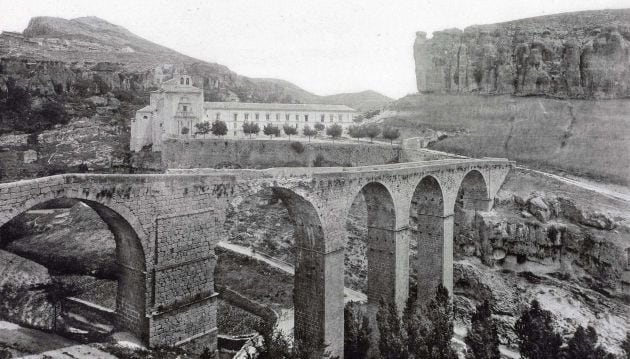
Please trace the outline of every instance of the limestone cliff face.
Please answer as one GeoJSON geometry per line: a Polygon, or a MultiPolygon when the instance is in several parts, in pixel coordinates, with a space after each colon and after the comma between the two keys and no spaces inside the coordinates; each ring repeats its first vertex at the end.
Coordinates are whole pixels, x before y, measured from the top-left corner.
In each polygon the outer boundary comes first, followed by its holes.
{"type": "Polygon", "coordinates": [[[618,98],[630,96],[630,9],[579,12],[546,16],[495,24],[469,27],[464,30],[454,29],[435,32],[430,40],[424,32],[418,32],[414,45],[417,86],[419,92],[475,93],[492,94],[543,95],[573,98],[618,98]]]}

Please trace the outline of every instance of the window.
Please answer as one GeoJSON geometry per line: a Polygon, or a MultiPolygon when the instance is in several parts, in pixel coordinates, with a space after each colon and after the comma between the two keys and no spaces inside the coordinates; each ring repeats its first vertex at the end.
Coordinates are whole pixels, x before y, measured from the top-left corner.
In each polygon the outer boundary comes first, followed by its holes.
{"type": "Polygon", "coordinates": [[[184,78],[182,78],[184,77],[180,78],[180,84],[183,85],[184,83],[184,78]]]}
{"type": "Polygon", "coordinates": [[[295,120],[298,121],[299,121],[299,114],[296,114],[295,116],[295,120]]]}
{"type": "Polygon", "coordinates": [[[334,115],[330,114],[329,117],[329,122],[333,122],[334,115]]]}
{"type": "Polygon", "coordinates": [[[144,117],[143,115],[143,119],[145,119],[145,120],[149,118],[145,115],[144,117]]]}
{"type": "Polygon", "coordinates": [[[308,122],[308,114],[305,114],[304,117],[305,122],[308,122]]]}
{"type": "Polygon", "coordinates": [[[289,114],[285,114],[285,118],[287,122],[288,121],[290,120],[290,115],[289,114]]]}
{"type": "Polygon", "coordinates": [[[249,113],[245,113],[244,115],[246,122],[249,118],[249,113]]]}
{"type": "Polygon", "coordinates": [[[341,114],[339,114],[338,118],[339,116],[339,122],[342,122],[343,120],[343,115],[341,114]]]}
{"type": "Polygon", "coordinates": [[[186,79],[186,85],[189,85],[190,84],[189,81],[191,79],[187,78],[186,79]]]}
{"type": "Polygon", "coordinates": [[[238,115],[236,112],[234,115],[233,113],[234,121],[237,121],[238,117],[238,115]]]}
{"type": "Polygon", "coordinates": [[[278,121],[280,120],[280,114],[276,114],[275,118],[277,122],[278,121]]]}
{"type": "Polygon", "coordinates": [[[270,114],[267,113],[265,116],[266,118],[266,120],[270,120],[270,114]]]}
{"type": "Polygon", "coordinates": [[[237,124],[235,123],[233,123],[233,128],[236,129],[237,128],[237,124]]]}
{"type": "Polygon", "coordinates": [[[255,119],[258,120],[259,120],[259,113],[256,113],[255,115],[255,119]]]}
{"type": "Polygon", "coordinates": [[[325,116],[323,113],[320,117],[321,122],[324,122],[325,120],[325,116]]]}
{"type": "Polygon", "coordinates": [[[221,118],[221,113],[217,112],[215,118],[216,120],[220,120],[221,118]]]}
{"type": "Polygon", "coordinates": [[[187,107],[185,104],[183,107],[183,112],[187,112],[187,107]]]}

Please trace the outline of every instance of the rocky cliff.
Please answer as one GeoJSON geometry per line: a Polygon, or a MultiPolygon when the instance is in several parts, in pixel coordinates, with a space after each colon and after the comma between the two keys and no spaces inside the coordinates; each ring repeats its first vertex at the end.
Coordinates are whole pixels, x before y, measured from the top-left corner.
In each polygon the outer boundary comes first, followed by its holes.
{"type": "Polygon", "coordinates": [[[453,29],[435,32],[429,40],[425,32],[418,32],[414,46],[417,86],[419,92],[475,93],[492,94],[541,95],[572,98],[621,98],[630,96],[630,9],[576,12],[537,17],[496,24],[469,27],[463,30],[453,29]]]}

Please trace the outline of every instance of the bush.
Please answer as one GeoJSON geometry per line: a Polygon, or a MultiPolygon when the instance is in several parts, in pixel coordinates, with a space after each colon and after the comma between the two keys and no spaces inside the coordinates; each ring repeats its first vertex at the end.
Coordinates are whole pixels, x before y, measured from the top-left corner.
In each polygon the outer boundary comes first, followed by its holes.
{"type": "Polygon", "coordinates": [[[319,132],[319,131],[323,131],[325,129],[325,125],[323,123],[317,122],[319,123],[315,123],[314,128],[315,130],[319,132]]]}
{"type": "Polygon", "coordinates": [[[189,132],[189,128],[187,127],[183,127],[181,130],[181,134],[183,135],[187,135],[189,132]]]}
{"type": "Polygon", "coordinates": [[[372,143],[373,139],[374,138],[378,136],[381,132],[381,128],[373,124],[370,125],[369,125],[365,128],[366,136],[370,138],[370,142],[372,143]]]}
{"type": "Polygon", "coordinates": [[[476,312],[472,314],[471,323],[471,328],[468,332],[465,338],[465,343],[467,344],[474,359],[500,359],[498,331],[492,316],[491,306],[487,300],[476,308],[476,312]]]}
{"type": "Polygon", "coordinates": [[[227,126],[225,122],[220,120],[215,120],[212,125],[211,128],[211,132],[216,136],[223,136],[227,134],[228,130],[227,126]]]}
{"type": "Polygon", "coordinates": [[[317,131],[311,128],[307,125],[305,125],[305,127],[303,129],[303,135],[308,137],[310,143],[310,138],[318,133],[317,131]]]}
{"type": "Polygon", "coordinates": [[[353,302],[348,302],[344,308],[344,358],[353,359],[362,359],[367,358],[370,345],[371,327],[370,329],[368,319],[363,310],[358,305],[353,302]]]}
{"type": "Polygon", "coordinates": [[[396,128],[388,126],[383,129],[383,138],[388,139],[390,140],[390,144],[392,144],[394,140],[400,137],[400,132],[398,128],[396,128]]]}
{"type": "Polygon", "coordinates": [[[323,167],[325,163],[325,159],[323,155],[318,153],[314,161],[313,162],[313,166],[316,167],[323,167]]]}
{"type": "Polygon", "coordinates": [[[529,309],[523,312],[521,316],[515,324],[515,331],[517,335],[519,347],[521,355],[524,359],[555,359],[559,357],[562,340],[559,334],[556,333],[553,328],[553,318],[551,312],[542,309],[538,301],[533,300],[529,309]]]}
{"type": "Polygon", "coordinates": [[[326,134],[331,137],[333,138],[333,143],[335,139],[341,136],[343,131],[341,126],[338,124],[332,124],[334,125],[328,127],[326,130],[326,134]]]}
{"type": "Polygon", "coordinates": [[[300,154],[304,152],[305,151],[305,147],[302,143],[298,141],[293,141],[295,142],[291,142],[290,146],[296,153],[300,154]]]}
{"type": "Polygon", "coordinates": [[[283,130],[285,134],[289,136],[289,140],[291,135],[296,135],[297,133],[297,128],[291,126],[287,124],[286,123],[283,127],[283,130]]]}

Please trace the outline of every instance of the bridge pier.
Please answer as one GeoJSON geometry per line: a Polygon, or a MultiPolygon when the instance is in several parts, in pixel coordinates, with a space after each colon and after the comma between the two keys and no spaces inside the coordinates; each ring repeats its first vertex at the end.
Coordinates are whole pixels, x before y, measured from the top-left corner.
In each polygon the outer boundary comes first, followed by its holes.
{"type": "Polygon", "coordinates": [[[419,214],[416,218],[417,227],[412,230],[417,241],[417,257],[415,265],[417,276],[417,297],[421,302],[425,302],[434,296],[437,286],[441,283],[448,291],[452,297],[453,285],[453,233],[454,219],[453,215],[444,216],[440,216],[425,214],[419,214]]]}
{"type": "Polygon", "coordinates": [[[344,338],[343,334],[344,322],[344,300],[343,296],[344,286],[344,251],[340,249],[324,253],[307,248],[296,247],[296,262],[294,284],[294,304],[295,308],[294,327],[294,335],[297,342],[308,347],[317,349],[313,358],[321,358],[324,352],[330,353],[334,357],[343,355],[344,338]]]}
{"type": "Polygon", "coordinates": [[[409,231],[407,227],[395,230],[372,227],[368,227],[368,307],[370,318],[375,318],[381,298],[387,303],[394,303],[401,314],[408,298],[409,280],[409,231]]]}

